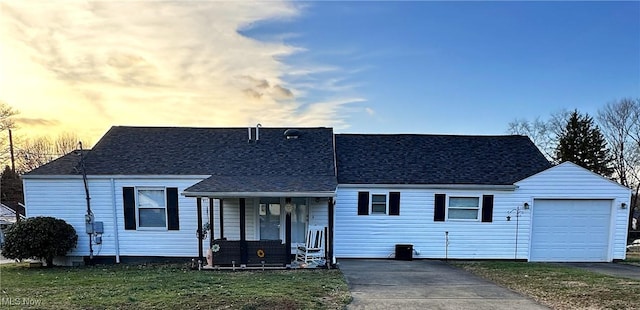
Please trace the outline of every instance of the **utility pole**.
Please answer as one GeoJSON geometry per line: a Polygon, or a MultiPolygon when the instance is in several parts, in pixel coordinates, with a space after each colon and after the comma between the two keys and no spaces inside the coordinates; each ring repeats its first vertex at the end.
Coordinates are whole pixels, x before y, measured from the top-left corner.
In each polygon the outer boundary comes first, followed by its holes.
{"type": "Polygon", "coordinates": [[[8,129],[9,135],[10,153],[11,163],[12,172],[15,174],[15,163],[14,152],[12,136],[12,131],[10,128],[8,129]]]}

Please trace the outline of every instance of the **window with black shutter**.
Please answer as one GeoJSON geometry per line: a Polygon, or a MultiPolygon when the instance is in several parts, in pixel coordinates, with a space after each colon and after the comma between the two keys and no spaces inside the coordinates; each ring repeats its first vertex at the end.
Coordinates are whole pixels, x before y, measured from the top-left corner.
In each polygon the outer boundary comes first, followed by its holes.
{"type": "Polygon", "coordinates": [[[389,195],[389,215],[400,215],[400,192],[390,192],[389,195]]]}
{"type": "Polygon", "coordinates": [[[125,230],[136,230],[136,218],[135,213],[136,215],[135,198],[135,189],[132,187],[123,187],[123,194],[124,222],[125,230]]]}
{"type": "Polygon", "coordinates": [[[167,188],[166,191],[167,209],[167,213],[168,221],[167,226],[168,230],[179,230],[179,221],[178,198],[178,188],[167,188]]]}
{"type": "Polygon", "coordinates": [[[483,195],[482,212],[482,222],[492,222],[493,212],[494,196],[492,195],[483,195]]]}
{"type": "Polygon", "coordinates": [[[179,230],[178,188],[173,187],[167,188],[145,187],[136,188],[132,187],[123,187],[123,202],[125,230],[148,229],[158,229],[179,230]]]}
{"type": "Polygon", "coordinates": [[[434,221],[444,221],[445,219],[445,212],[446,204],[445,206],[446,199],[446,195],[444,194],[435,194],[434,209],[434,221]]]}
{"type": "Polygon", "coordinates": [[[368,215],[369,213],[369,192],[358,192],[358,215],[368,215]]]}

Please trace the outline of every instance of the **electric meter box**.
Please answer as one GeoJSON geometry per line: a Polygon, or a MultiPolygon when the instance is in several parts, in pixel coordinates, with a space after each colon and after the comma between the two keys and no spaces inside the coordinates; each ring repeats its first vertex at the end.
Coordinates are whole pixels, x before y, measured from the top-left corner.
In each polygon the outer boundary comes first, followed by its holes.
{"type": "Polygon", "coordinates": [[[101,221],[97,221],[93,223],[94,228],[94,232],[98,234],[103,234],[104,232],[103,222],[101,221]]]}

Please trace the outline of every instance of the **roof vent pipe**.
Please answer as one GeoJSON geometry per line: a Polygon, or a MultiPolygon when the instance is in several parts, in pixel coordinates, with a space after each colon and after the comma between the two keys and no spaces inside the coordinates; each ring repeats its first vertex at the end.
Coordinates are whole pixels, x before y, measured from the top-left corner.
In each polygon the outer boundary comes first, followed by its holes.
{"type": "Polygon", "coordinates": [[[259,139],[259,128],[263,127],[262,126],[259,122],[256,126],[256,141],[260,140],[259,139]]]}
{"type": "Polygon", "coordinates": [[[252,139],[252,128],[250,127],[248,127],[248,143],[250,143],[252,139]]]}

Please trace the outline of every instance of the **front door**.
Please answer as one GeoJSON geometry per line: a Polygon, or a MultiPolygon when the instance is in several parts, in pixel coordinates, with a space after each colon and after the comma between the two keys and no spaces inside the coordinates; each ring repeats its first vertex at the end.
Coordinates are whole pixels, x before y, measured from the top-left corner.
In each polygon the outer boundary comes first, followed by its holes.
{"type": "Polygon", "coordinates": [[[291,253],[296,253],[297,243],[304,244],[307,230],[308,216],[308,211],[307,200],[304,198],[293,198],[291,204],[291,242],[291,253]]]}
{"type": "Polygon", "coordinates": [[[260,200],[259,207],[260,235],[260,240],[280,240],[281,214],[281,206],[279,198],[263,198],[260,200]]]}

